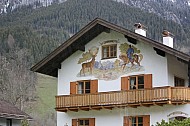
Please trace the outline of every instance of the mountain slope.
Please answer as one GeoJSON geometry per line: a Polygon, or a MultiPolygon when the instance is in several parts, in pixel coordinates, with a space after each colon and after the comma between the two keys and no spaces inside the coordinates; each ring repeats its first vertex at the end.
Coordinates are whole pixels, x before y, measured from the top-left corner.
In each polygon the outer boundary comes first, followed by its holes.
{"type": "Polygon", "coordinates": [[[94,1],[86,0],[70,0],[61,4],[55,4],[51,6],[45,8],[41,8],[34,10],[29,6],[16,9],[14,12],[6,15],[2,15],[0,18],[0,27],[10,27],[21,26],[25,25],[38,34],[40,38],[45,37],[46,39],[50,39],[53,43],[57,43],[55,46],[62,42],[66,38],[68,38],[67,34],[74,34],[86,24],[90,21],[97,17],[99,17],[124,27],[128,29],[133,30],[133,24],[136,22],[140,22],[148,27],[148,37],[161,42],[162,40],[161,33],[164,28],[172,32],[175,36],[175,48],[189,47],[189,39],[190,29],[188,25],[185,30],[181,25],[170,20],[166,21],[161,17],[156,15],[156,14],[144,12],[140,9],[128,6],[127,5],[109,0],[98,0],[94,1]],[[60,35],[63,34],[64,38],[60,35]]]}

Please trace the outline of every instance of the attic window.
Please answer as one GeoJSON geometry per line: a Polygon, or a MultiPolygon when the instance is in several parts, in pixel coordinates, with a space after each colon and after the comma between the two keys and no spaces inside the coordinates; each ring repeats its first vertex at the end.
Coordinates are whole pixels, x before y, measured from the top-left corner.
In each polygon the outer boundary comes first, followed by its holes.
{"type": "Polygon", "coordinates": [[[117,44],[111,44],[109,45],[103,45],[102,48],[102,59],[116,58],[117,56],[117,44]]]}

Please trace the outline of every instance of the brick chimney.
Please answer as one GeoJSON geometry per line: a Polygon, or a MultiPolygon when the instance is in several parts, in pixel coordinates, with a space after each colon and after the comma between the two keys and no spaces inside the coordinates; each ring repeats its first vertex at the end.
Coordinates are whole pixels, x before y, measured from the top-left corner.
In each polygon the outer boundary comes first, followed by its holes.
{"type": "Polygon", "coordinates": [[[173,48],[173,41],[174,35],[168,31],[166,30],[165,29],[162,33],[163,37],[163,44],[172,48],[173,48]]]}
{"type": "Polygon", "coordinates": [[[139,34],[146,37],[146,35],[147,27],[146,27],[140,23],[135,23],[134,27],[135,25],[135,33],[139,34]]]}

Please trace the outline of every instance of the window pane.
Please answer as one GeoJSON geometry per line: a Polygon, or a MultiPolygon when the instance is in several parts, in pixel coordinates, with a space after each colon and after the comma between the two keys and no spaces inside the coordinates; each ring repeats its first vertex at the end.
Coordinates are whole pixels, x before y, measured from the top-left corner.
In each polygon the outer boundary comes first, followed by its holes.
{"type": "Polygon", "coordinates": [[[138,84],[144,84],[144,76],[138,76],[138,84]]]}
{"type": "Polygon", "coordinates": [[[130,89],[136,89],[136,77],[130,77],[130,89]]]}
{"type": "Polygon", "coordinates": [[[139,124],[143,124],[143,117],[138,117],[138,122],[139,124]]]}
{"type": "Polygon", "coordinates": [[[143,124],[138,124],[138,126],[143,126],[143,124]]]}
{"type": "Polygon", "coordinates": [[[85,125],[89,125],[89,120],[85,120],[85,125]]]}
{"type": "Polygon", "coordinates": [[[83,125],[83,120],[79,120],[79,125],[83,125]]]}
{"type": "Polygon", "coordinates": [[[185,86],[185,80],[177,77],[174,77],[174,85],[177,86],[185,86]]]}
{"type": "Polygon", "coordinates": [[[132,124],[136,124],[136,117],[132,117],[132,124]]]}
{"type": "Polygon", "coordinates": [[[85,89],[90,89],[90,81],[86,81],[85,84],[85,89]]]}
{"type": "Polygon", "coordinates": [[[132,124],[132,126],[136,126],[136,124],[132,124]]]}
{"type": "Polygon", "coordinates": [[[142,85],[138,85],[138,89],[144,89],[144,84],[140,84],[142,85]]]}
{"type": "Polygon", "coordinates": [[[82,82],[78,82],[78,94],[83,94],[84,93],[83,88],[84,90],[84,83],[82,82]]]}

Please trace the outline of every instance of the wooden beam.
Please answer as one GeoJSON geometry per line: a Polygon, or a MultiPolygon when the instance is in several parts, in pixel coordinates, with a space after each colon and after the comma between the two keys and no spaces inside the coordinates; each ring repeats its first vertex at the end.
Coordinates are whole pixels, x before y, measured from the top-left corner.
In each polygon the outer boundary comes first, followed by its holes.
{"type": "Polygon", "coordinates": [[[128,42],[129,42],[136,45],[137,44],[137,40],[133,38],[126,35],[123,37],[127,38],[128,42]]]}
{"type": "Polygon", "coordinates": [[[150,104],[146,104],[140,103],[140,106],[149,107],[150,107],[150,104]]]}
{"type": "Polygon", "coordinates": [[[78,112],[79,109],[77,108],[68,108],[68,110],[76,112],[78,112]]]}
{"type": "Polygon", "coordinates": [[[164,51],[159,49],[155,47],[154,48],[154,49],[158,55],[165,57],[165,52],[164,51]]]}

